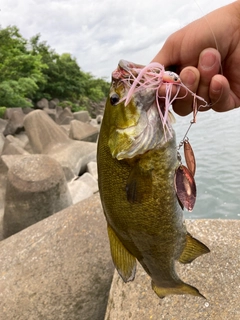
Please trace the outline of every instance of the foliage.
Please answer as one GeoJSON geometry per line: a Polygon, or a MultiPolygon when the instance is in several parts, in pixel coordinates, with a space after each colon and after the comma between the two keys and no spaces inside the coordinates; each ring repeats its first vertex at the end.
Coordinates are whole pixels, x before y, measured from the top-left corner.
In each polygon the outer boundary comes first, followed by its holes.
{"type": "Polygon", "coordinates": [[[26,98],[26,93],[28,89],[33,90],[34,88],[33,83],[36,87],[36,85],[34,82],[29,79],[20,78],[19,81],[12,80],[0,82],[0,99],[1,103],[8,107],[31,107],[32,103],[27,99],[26,98]],[[24,85],[27,84],[27,86],[24,85]],[[24,83],[27,82],[29,83],[24,83]]]}
{"type": "Polygon", "coordinates": [[[30,106],[34,103],[42,98],[52,99],[57,98],[63,101],[70,101],[73,110],[79,110],[86,107],[86,105],[90,100],[98,102],[107,96],[109,88],[109,83],[104,79],[97,79],[89,73],[83,72],[79,66],[75,58],[68,53],[58,54],[44,41],[40,41],[40,33],[33,37],[28,41],[21,36],[16,26],[10,26],[4,29],[0,28],[0,98],[1,104],[7,107],[21,107],[30,106]]]}
{"type": "Polygon", "coordinates": [[[0,118],[3,118],[6,110],[7,108],[4,106],[0,106],[0,118]]]}
{"type": "Polygon", "coordinates": [[[33,56],[27,49],[27,42],[19,33],[17,27],[8,27],[5,29],[0,29],[0,98],[1,104],[3,104],[7,107],[18,107],[33,106],[27,99],[32,99],[38,88],[38,84],[44,82],[45,80],[41,71],[48,66],[42,63],[40,56],[33,56]]]}

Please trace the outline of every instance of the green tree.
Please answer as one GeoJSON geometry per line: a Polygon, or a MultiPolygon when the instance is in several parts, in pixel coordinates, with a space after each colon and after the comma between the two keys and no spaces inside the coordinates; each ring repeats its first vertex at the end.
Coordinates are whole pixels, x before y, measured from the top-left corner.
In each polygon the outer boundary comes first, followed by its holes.
{"type": "Polygon", "coordinates": [[[83,82],[84,84],[84,76],[79,67],[77,63],[75,58],[72,58],[70,54],[65,53],[57,57],[54,68],[47,70],[52,73],[48,76],[52,79],[47,85],[46,89],[53,97],[57,97],[61,99],[77,100],[80,95],[85,93],[84,87],[83,82]]]}
{"type": "Polygon", "coordinates": [[[85,95],[86,96],[90,99],[96,102],[98,102],[104,99],[108,94],[110,85],[105,79],[101,78],[96,78],[90,73],[85,73],[85,79],[84,83],[85,95]]]}
{"type": "Polygon", "coordinates": [[[42,95],[47,98],[56,98],[68,100],[77,100],[80,94],[84,94],[84,85],[85,77],[78,64],[75,59],[69,53],[65,53],[61,55],[59,55],[53,50],[50,47],[45,41],[40,42],[40,33],[30,39],[30,43],[32,54],[37,55],[41,55],[42,61],[49,67],[42,71],[46,81],[43,86],[39,88],[38,96],[42,95]]]}
{"type": "Polygon", "coordinates": [[[13,26],[13,27],[10,26],[4,29],[0,29],[0,92],[1,104],[7,107],[23,106],[21,107],[32,105],[27,99],[33,99],[35,93],[36,93],[39,84],[44,82],[45,80],[41,71],[48,66],[42,64],[41,56],[35,56],[30,53],[27,48],[27,41],[21,36],[17,27],[13,26]]]}
{"type": "Polygon", "coordinates": [[[10,26],[4,29],[0,28],[0,97],[1,101],[0,105],[8,107],[23,107],[32,105],[30,99],[34,102],[44,97],[48,99],[57,98],[61,100],[69,100],[77,109],[78,105],[82,107],[92,101],[97,102],[105,98],[109,89],[109,84],[103,79],[97,79],[89,73],[83,72],[79,66],[75,58],[68,53],[60,55],[55,52],[46,42],[40,40],[41,37],[39,33],[28,41],[22,37],[16,26],[10,26]]]}

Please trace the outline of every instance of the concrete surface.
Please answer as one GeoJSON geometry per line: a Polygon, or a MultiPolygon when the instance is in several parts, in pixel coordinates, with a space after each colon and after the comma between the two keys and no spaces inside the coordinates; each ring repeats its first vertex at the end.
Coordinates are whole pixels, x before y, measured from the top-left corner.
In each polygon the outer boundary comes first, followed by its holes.
{"type": "Polygon", "coordinates": [[[107,237],[105,219],[103,215],[98,194],[51,216],[0,242],[0,319],[11,320],[103,320],[113,273],[113,269],[107,237]]]}
{"type": "Polygon", "coordinates": [[[128,319],[147,320],[147,319],[156,320],[164,319],[169,320],[240,320],[240,221],[232,220],[194,220],[185,222],[190,233],[208,246],[212,252],[198,258],[189,265],[182,265],[178,264],[177,269],[182,280],[197,287],[206,299],[190,296],[168,296],[163,299],[159,299],[156,294],[152,291],[150,279],[139,265],[137,271],[136,278],[133,282],[125,284],[115,271],[115,273],[109,297],[108,305],[105,320],[124,320],[128,319]]]}
{"type": "Polygon", "coordinates": [[[108,297],[113,270],[106,231],[106,223],[102,211],[98,193],[91,197],[52,216],[0,242],[0,319],[9,320],[103,320],[105,315],[105,320],[148,320],[240,320],[240,221],[228,220],[200,220],[186,221],[188,230],[211,249],[211,253],[198,258],[189,265],[183,265],[177,264],[178,273],[183,280],[197,287],[207,300],[191,296],[169,296],[161,300],[156,295],[151,288],[150,279],[138,264],[136,279],[126,285],[115,272],[109,298],[108,297]]]}

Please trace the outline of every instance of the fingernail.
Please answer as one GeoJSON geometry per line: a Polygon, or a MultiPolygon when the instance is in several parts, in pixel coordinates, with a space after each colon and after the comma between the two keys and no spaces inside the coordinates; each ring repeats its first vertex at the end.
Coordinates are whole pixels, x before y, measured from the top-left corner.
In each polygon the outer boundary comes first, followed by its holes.
{"type": "Polygon", "coordinates": [[[214,66],[216,62],[216,58],[215,54],[213,54],[209,52],[204,54],[203,54],[201,58],[200,56],[200,64],[202,68],[206,70],[210,69],[214,66]]]}
{"type": "Polygon", "coordinates": [[[195,73],[191,70],[186,70],[182,78],[183,82],[187,87],[191,87],[195,82],[196,81],[196,77],[195,73]]]}
{"type": "Polygon", "coordinates": [[[221,82],[220,82],[216,80],[212,82],[211,87],[211,88],[214,93],[218,93],[222,90],[222,86],[221,82]]]}

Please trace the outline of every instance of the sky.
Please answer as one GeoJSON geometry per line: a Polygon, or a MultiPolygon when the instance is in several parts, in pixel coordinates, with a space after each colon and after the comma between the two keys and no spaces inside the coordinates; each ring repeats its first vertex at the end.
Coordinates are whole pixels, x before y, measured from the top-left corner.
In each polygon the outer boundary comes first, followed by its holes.
{"type": "Polygon", "coordinates": [[[228,0],[143,0],[40,0],[0,0],[0,21],[1,29],[13,24],[18,27],[22,36],[27,39],[37,34],[41,33],[41,41],[46,41],[49,46],[59,54],[69,53],[76,58],[79,65],[84,72],[88,72],[97,77],[103,77],[110,81],[111,73],[117,67],[118,61],[122,59],[141,64],[148,64],[158,52],[169,35],[202,16],[215,9],[232,2],[228,0]]]}

